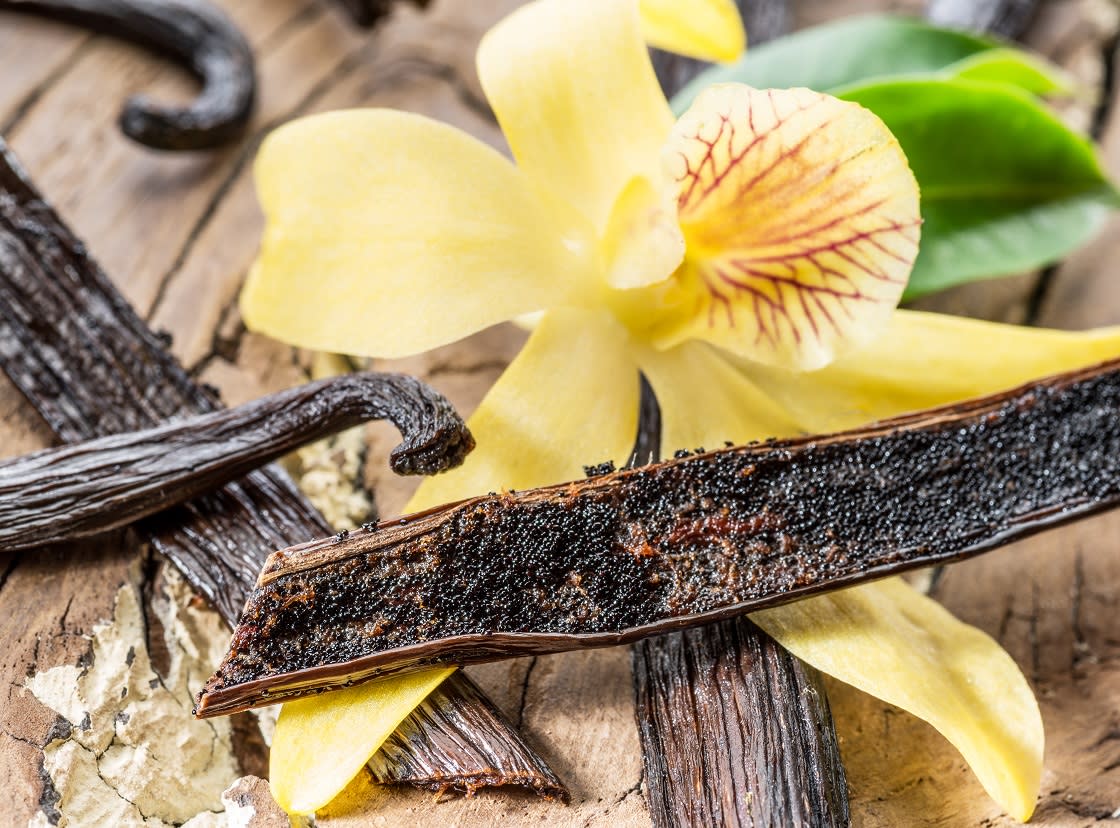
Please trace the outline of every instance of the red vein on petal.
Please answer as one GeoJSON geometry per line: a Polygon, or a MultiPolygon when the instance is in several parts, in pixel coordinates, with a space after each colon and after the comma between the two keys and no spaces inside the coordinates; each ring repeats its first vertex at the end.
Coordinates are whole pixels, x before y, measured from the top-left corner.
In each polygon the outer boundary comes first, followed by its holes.
{"type": "MultiPolygon", "coordinates": [[[[832,220],[809,228],[803,231],[780,237],[771,237],[768,232],[763,241],[766,246],[776,246],[793,242],[803,238],[815,236],[826,232],[854,218],[861,217],[878,209],[888,202],[885,198],[868,204],[857,210],[848,211],[832,220]]],[[[792,221],[778,226],[794,226],[800,222],[792,221]]],[[[853,186],[851,195],[857,195],[859,188],[853,186]]],[[[837,200],[846,200],[848,196],[837,196],[837,200]]]]}
{"type": "MultiPolygon", "coordinates": [[[[813,108],[824,100],[823,96],[816,97],[806,105],[797,107],[784,118],[778,115],[772,95],[768,95],[776,122],[759,134],[753,120],[753,105],[747,107],[748,123],[753,137],[742,150],[736,152],[734,147],[735,127],[730,113],[719,113],[720,126],[715,136],[710,142],[698,133],[689,138],[706,147],[706,151],[697,169],[692,171],[686,157],[686,173],[677,179],[681,182],[692,176],[687,188],[678,198],[678,206],[682,212],[699,206],[744,162],[753,151],[769,138],[780,137],[780,131],[792,118],[813,108]],[[729,132],[727,137],[728,159],[721,172],[716,172],[715,149],[724,137],[725,129],[729,132]],[[710,159],[713,179],[708,183],[694,202],[692,198],[702,178],[703,168],[710,159]]],[[[816,126],[793,149],[784,149],[771,163],[771,167],[779,165],[800,152],[804,145],[814,137],[815,131],[829,124],[825,122],[816,126]]],[[[746,192],[769,174],[770,169],[764,169],[749,182],[739,188],[737,197],[742,197],[746,192]]]]}
{"type": "Polygon", "coordinates": [[[846,154],[835,125],[841,121],[858,124],[861,116],[830,98],[805,92],[765,93],[727,89],[691,122],[694,133],[677,135],[684,172],[678,176],[678,213],[692,250],[695,293],[707,297],[692,319],[713,329],[743,325],[737,315],[747,311],[753,320],[755,345],[801,349],[810,337],[820,346],[811,358],[815,364],[828,357],[829,347],[868,315],[860,306],[896,302],[917,254],[918,219],[915,199],[907,190],[905,162],[895,143],[871,131],[846,154]],[[804,115],[827,101],[829,109],[804,115]]]}
{"type": "MultiPolygon", "coordinates": [[[[894,222],[886,226],[853,234],[842,239],[812,247],[798,249],[794,253],[780,254],[768,256],[750,256],[752,262],[760,263],[786,261],[790,259],[805,258],[811,255],[828,252],[837,252],[839,248],[851,246],[862,241],[868,241],[874,244],[872,237],[885,233],[897,233],[899,237],[910,241],[902,231],[909,227],[920,224],[919,219],[912,222],[904,223],[894,222]]],[[[907,264],[911,260],[876,245],[892,258],[907,264]]]]}

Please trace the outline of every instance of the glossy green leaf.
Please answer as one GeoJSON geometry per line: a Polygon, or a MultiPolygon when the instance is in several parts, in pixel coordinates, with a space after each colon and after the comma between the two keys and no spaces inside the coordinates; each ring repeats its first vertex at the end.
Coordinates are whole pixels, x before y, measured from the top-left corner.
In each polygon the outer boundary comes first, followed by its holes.
{"type": "Polygon", "coordinates": [[[684,112],[702,89],[714,83],[737,82],[760,88],[785,88],[802,86],[835,94],[837,90],[874,79],[903,76],[932,75],[945,78],[961,77],[1015,85],[1040,96],[1068,92],[1072,84],[1066,73],[1040,58],[1007,46],[999,41],[959,31],[933,26],[918,20],[888,15],[872,15],[845,19],[804,30],[748,50],[737,62],[710,68],[674,96],[673,109],[678,115],[684,112]]]}
{"type": "Polygon", "coordinates": [[[886,15],[873,15],[849,18],[804,30],[749,49],[737,62],[712,68],[701,74],[674,97],[673,106],[678,115],[683,112],[702,89],[714,83],[737,82],[760,88],[785,88],[803,86],[821,91],[827,91],[881,76],[940,71],[954,63],[1001,46],[997,41],[966,33],[931,26],[916,20],[886,15]]]}
{"type": "Polygon", "coordinates": [[[1118,205],[1118,195],[1102,170],[1090,142],[1069,129],[1031,95],[1005,85],[959,80],[901,80],[874,82],[844,91],[842,97],[862,104],[879,115],[901,143],[919,183],[924,224],[921,247],[906,296],[912,297],[969,281],[1017,272],[1055,261],[1092,236],[1100,228],[1110,208],[1118,205]]]}
{"type": "Polygon", "coordinates": [[[1016,87],[1040,96],[1053,96],[1073,93],[1076,85],[1073,79],[1061,69],[1045,60],[1027,52],[1011,48],[995,48],[970,56],[948,66],[939,75],[948,79],[955,78],[1004,84],[1016,87]]]}

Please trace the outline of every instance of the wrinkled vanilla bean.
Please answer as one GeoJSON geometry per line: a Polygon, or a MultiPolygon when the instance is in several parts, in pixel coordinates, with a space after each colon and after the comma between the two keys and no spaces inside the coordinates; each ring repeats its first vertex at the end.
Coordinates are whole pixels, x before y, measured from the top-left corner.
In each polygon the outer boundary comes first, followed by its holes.
{"type": "Polygon", "coordinates": [[[254,58],[250,46],[231,19],[222,11],[205,0],[0,0],[0,9],[35,14],[69,22],[133,42],[156,55],[179,63],[203,83],[201,93],[186,107],[159,104],[139,95],[128,100],[119,116],[120,129],[130,138],[152,148],[166,150],[193,150],[214,148],[242,136],[251,118],[255,96],[254,58]]]}
{"type": "Polygon", "coordinates": [[[569,792],[547,766],[542,766],[517,743],[503,744],[498,736],[503,732],[512,732],[505,718],[466,675],[459,672],[435,690],[423,706],[401,725],[390,740],[373,757],[368,764],[374,780],[380,783],[406,782],[441,794],[451,790],[470,795],[480,788],[516,785],[531,790],[545,799],[569,802],[569,792]],[[467,733],[475,731],[491,732],[496,736],[484,742],[468,745],[452,739],[440,738],[440,734],[467,733]],[[447,767],[477,766],[475,775],[448,775],[447,767]],[[424,744],[424,749],[417,749],[418,742],[424,744]]]}
{"type": "Polygon", "coordinates": [[[850,820],[844,774],[834,729],[819,724],[832,721],[822,678],[743,616],[706,626],[649,639],[633,645],[636,710],[643,747],[649,805],[654,827],[709,826],[785,828],[789,826],[845,826],[850,820]]]}
{"type": "Polygon", "coordinates": [[[461,664],[631,642],[924,566],[958,560],[1120,504],[1120,365],[1119,361],[1034,382],[1020,389],[839,434],[727,449],[550,487],[476,498],[385,523],[342,539],[320,540],[271,555],[233,635],[230,652],[201,694],[198,715],[218,715],[384,675],[444,663],[461,664]]]}
{"type": "MultiPolygon", "coordinates": [[[[742,616],[689,630],[657,636],[633,644],[631,650],[636,716],[642,748],[646,794],[654,828],[720,825],[729,828],[784,828],[788,826],[846,826],[850,820],[846,781],[822,676],[742,616]]],[[[638,436],[629,467],[645,465],[659,460],[660,413],[654,393],[643,377],[638,436]]]]}
{"type": "Polygon", "coordinates": [[[367,373],[339,376],[278,393],[232,409],[226,409],[142,431],[129,432],[36,453],[0,463],[0,549],[10,550],[82,537],[126,525],[229,483],[306,443],[370,420],[391,419],[405,439],[390,455],[392,469],[399,474],[433,474],[460,464],[475,442],[448,401],[425,384],[409,376],[367,373]]]}
{"type": "MultiPolygon", "coordinates": [[[[211,393],[194,383],[166,348],[167,342],[149,330],[38,192],[0,139],[0,366],[60,439],[69,443],[152,426],[182,414],[205,413],[220,407],[211,393]]],[[[211,493],[143,521],[138,528],[158,552],[168,558],[233,626],[269,552],[331,529],[279,468],[271,465],[211,493]]],[[[430,695],[389,738],[383,749],[394,749],[396,771],[392,781],[424,784],[435,767],[450,787],[478,785],[481,778],[546,791],[557,779],[544,761],[489,704],[480,708],[475,688],[458,672],[442,684],[443,693],[430,695]]]]}

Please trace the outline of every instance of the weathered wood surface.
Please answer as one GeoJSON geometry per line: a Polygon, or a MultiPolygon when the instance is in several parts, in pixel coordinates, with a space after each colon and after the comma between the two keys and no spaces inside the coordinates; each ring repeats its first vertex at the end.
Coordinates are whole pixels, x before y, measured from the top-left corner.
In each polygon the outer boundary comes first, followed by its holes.
{"type": "MultiPolygon", "coordinates": [[[[518,0],[479,3],[439,0],[424,15],[408,8],[373,35],[357,31],[332,4],[311,0],[224,0],[256,49],[262,86],[259,106],[248,140],[219,153],[169,156],[144,151],[120,136],[114,123],[119,102],[138,89],[186,101],[193,82],[137,50],[56,24],[18,17],[0,17],[0,127],[35,179],[148,320],[175,335],[174,351],[199,378],[217,385],[228,403],[240,402],[306,379],[309,357],[242,331],[234,301],[261,227],[248,169],[256,146],[270,127],[302,112],[365,104],[409,108],[448,120],[501,147],[502,139],[486,110],[473,71],[473,52],[480,33],[518,0]]],[[[1120,808],[1120,645],[1115,619],[1120,601],[1120,561],[1114,549],[1120,518],[1108,515],[945,570],[933,593],[958,615],[995,635],[1023,667],[1039,694],[1049,737],[1043,795],[1035,825],[1080,827],[1107,818],[1120,808]]],[[[474,677],[524,730],[573,790],[571,807],[494,794],[436,802],[426,793],[376,788],[363,776],[319,823],[332,826],[477,824],[648,825],[627,653],[606,651],[543,657],[472,670],[474,677]]],[[[9,689],[0,702],[0,767],[12,793],[0,805],[0,824],[50,824],[66,807],[50,782],[44,786],[40,746],[73,727],[24,688],[28,677],[55,665],[88,663],[93,626],[112,616],[119,587],[131,586],[152,605],[163,592],[157,567],[131,567],[128,549],[107,539],[83,550],[60,550],[24,563],[0,559],[0,617],[6,643],[0,669],[9,689]]],[[[928,727],[895,709],[833,683],[829,694],[848,771],[855,825],[1010,825],[987,799],[954,750],[928,727]]],[[[1120,223],[1114,223],[1099,241],[1043,277],[1030,274],[996,286],[965,288],[940,301],[941,306],[972,315],[1069,327],[1120,322],[1120,293],[1113,273],[1120,223]]],[[[1116,8],[1104,0],[1052,0],[1044,5],[1027,38],[1094,87],[1106,76],[1101,59],[1117,29],[1116,8]]],[[[519,346],[523,334],[501,327],[431,354],[386,366],[420,373],[468,412],[519,346]]],[[[0,380],[0,457],[48,446],[51,437],[16,392],[0,380]]],[[[846,13],[888,7],[920,10],[924,3],[892,0],[803,0],[793,5],[795,27],[846,13]]],[[[386,476],[381,461],[367,464],[367,479],[386,515],[401,507],[407,486],[386,476]]],[[[1120,116],[1108,112],[1103,138],[1113,174],[1120,174],[1120,116]]],[[[381,455],[396,443],[390,427],[368,429],[371,450],[381,455]]],[[[1082,104],[1068,115],[1083,126],[1090,124],[1094,107],[1082,104]]],[[[154,636],[151,658],[161,661],[154,636]]]]}

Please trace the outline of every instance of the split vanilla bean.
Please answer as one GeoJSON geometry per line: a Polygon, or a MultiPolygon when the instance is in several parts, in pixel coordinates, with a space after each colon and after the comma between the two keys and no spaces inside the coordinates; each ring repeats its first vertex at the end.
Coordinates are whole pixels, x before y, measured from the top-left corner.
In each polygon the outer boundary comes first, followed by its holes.
{"type": "Polygon", "coordinates": [[[179,63],[203,83],[201,93],[186,107],[159,104],[139,95],[128,100],[119,117],[120,128],[129,138],[152,148],[166,150],[193,150],[213,148],[241,137],[250,122],[255,98],[254,58],[250,46],[233,21],[221,10],[205,0],[0,0],[0,11],[24,12],[69,22],[133,42],[156,55],[179,63]]]}
{"type": "Polygon", "coordinates": [[[198,716],[219,715],[433,664],[460,664],[626,643],[921,567],[967,558],[1056,525],[1120,505],[1120,360],[1034,382],[1019,389],[834,435],[726,449],[540,489],[480,497],[430,510],[339,539],[317,541],[271,555],[233,635],[231,650],[200,696],[198,716]]]}
{"type": "MultiPolygon", "coordinates": [[[[0,138],[0,366],[61,440],[68,443],[154,426],[173,417],[216,410],[221,407],[211,392],[193,382],[167,348],[167,342],[148,328],[39,193],[0,138]]],[[[233,626],[270,551],[331,531],[328,525],[278,466],[268,466],[206,495],[142,521],[137,528],[158,553],[168,558],[233,626]]],[[[444,681],[441,693],[430,695],[389,738],[382,749],[394,751],[388,781],[426,786],[435,772],[445,788],[471,790],[480,785],[503,784],[544,792],[559,784],[550,768],[461,671],[444,681]]]]}
{"type": "Polygon", "coordinates": [[[390,453],[391,466],[397,474],[432,474],[459,465],[474,445],[473,438],[449,402],[424,383],[405,375],[365,373],[339,376],[281,392],[250,403],[145,430],[113,435],[0,462],[0,549],[9,550],[83,537],[126,525],[229,483],[306,443],[371,420],[391,419],[406,439],[390,453]]]}

